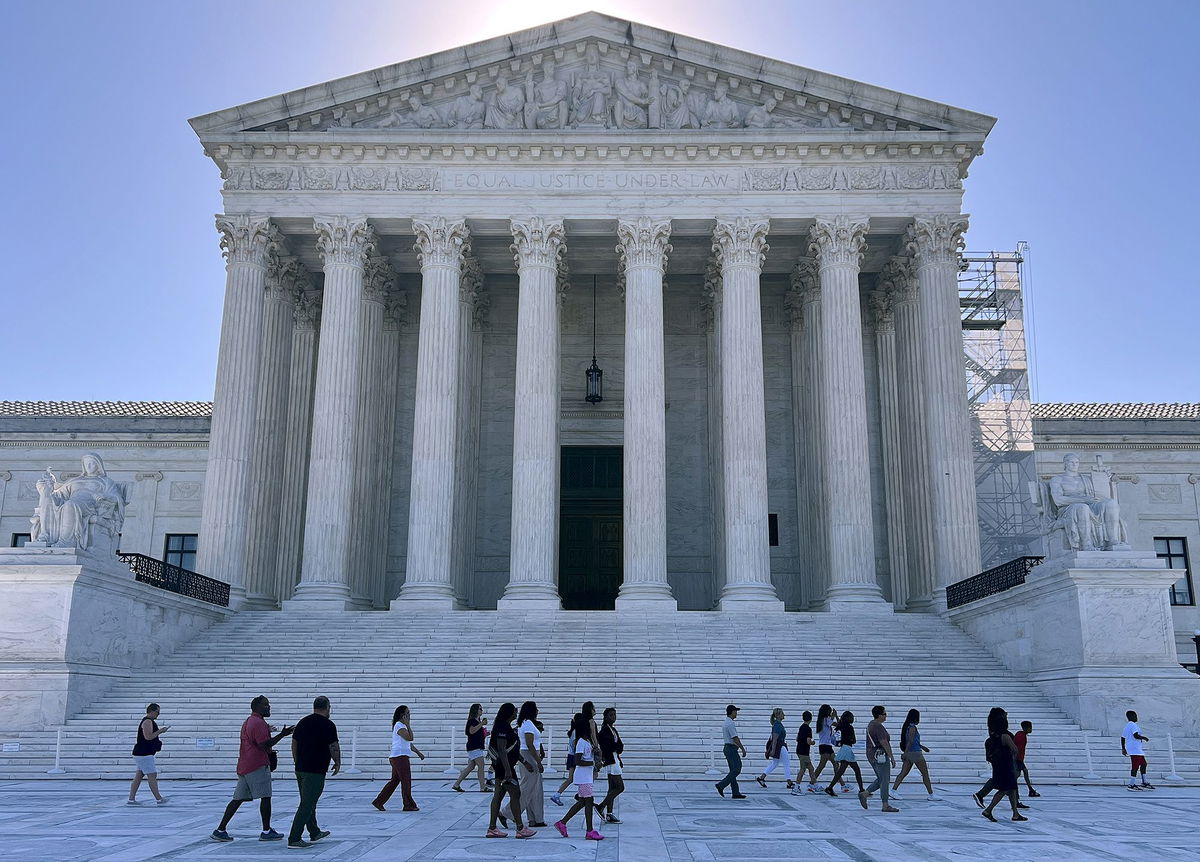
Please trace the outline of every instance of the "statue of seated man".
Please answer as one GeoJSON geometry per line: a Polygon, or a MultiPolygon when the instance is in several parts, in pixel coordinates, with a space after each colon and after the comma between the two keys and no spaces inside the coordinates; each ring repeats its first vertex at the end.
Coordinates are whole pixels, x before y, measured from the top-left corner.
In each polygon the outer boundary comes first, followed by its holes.
{"type": "Polygon", "coordinates": [[[1097,494],[1091,475],[1084,475],[1079,472],[1079,456],[1070,452],[1063,459],[1064,472],[1051,478],[1049,482],[1049,491],[1055,525],[1064,527],[1066,533],[1067,543],[1071,550],[1116,550],[1127,549],[1125,530],[1121,520],[1119,502],[1113,497],[1107,497],[1097,494]]]}
{"type": "Polygon", "coordinates": [[[116,550],[116,544],[123,525],[127,496],[125,486],[109,478],[99,455],[89,452],[82,457],[82,475],[61,481],[48,469],[36,485],[39,496],[39,503],[32,519],[32,540],[57,547],[116,550]]]}

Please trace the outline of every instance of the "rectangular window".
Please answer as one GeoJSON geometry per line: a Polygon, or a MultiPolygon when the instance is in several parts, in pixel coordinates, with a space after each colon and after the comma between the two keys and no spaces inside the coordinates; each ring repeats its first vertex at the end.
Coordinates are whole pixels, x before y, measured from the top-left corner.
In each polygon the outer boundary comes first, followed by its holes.
{"type": "Polygon", "coordinates": [[[779,546],[779,540],[778,517],[777,513],[770,513],[768,516],[769,546],[774,547],[779,546]]]}
{"type": "Polygon", "coordinates": [[[163,562],[191,571],[195,569],[197,543],[197,534],[166,534],[163,562]]]}
{"type": "Polygon", "coordinates": [[[30,533],[13,533],[11,537],[11,547],[16,548],[24,547],[28,542],[32,541],[30,533]]]}
{"type": "Polygon", "coordinates": [[[1170,589],[1170,600],[1172,605],[1194,605],[1195,600],[1188,558],[1186,539],[1181,537],[1156,537],[1154,541],[1156,556],[1166,561],[1167,568],[1181,570],[1181,577],[1170,589]]]}

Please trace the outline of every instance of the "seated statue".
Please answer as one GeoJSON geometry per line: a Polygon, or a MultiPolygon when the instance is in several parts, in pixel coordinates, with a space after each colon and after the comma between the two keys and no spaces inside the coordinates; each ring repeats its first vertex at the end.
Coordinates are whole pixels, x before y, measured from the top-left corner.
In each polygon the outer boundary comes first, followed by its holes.
{"type": "MultiPolygon", "coordinates": [[[[1064,472],[1051,478],[1047,484],[1043,504],[1047,520],[1048,533],[1063,531],[1062,550],[1128,550],[1126,531],[1120,516],[1120,506],[1115,496],[1098,494],[1095,485],[1094,474],[1081,474],[1079,470],[1080,456],[1070,452],[1063,459],[1064,472]]],[[[1100,474],[1107,478],[1107,485],[1111,490],[1111,473],[1106,472],[1100,474]]],[[[1051,553],[1061,549],[1051,540],[1051,553]]]]}
{"type": "Polygon", "coordinates": [[[82,475],[61,481],[48,469],[36,484],[39,502],[32,520],[32,541],[56,547],[73,547],[98,551],[115,551],[124,520],[127,491],[125,486],[109,478],[99,455],[89,452],[82,457],[82,475]]]}

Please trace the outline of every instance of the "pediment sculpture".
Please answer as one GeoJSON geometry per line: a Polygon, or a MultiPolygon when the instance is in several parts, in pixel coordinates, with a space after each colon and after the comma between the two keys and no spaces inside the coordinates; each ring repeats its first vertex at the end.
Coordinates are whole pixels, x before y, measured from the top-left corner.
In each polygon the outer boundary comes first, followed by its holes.
{"type": "Polygon", "coordinates": [[[1071,551],[1103,551],[1130,550],[1111,471],[1099,464],[1089,473],[1080,473],[1080,457],[1074,453],[1068,453],[1063,460],[1063,472],[1048,479],[1034,484],[1034,499],[1041,513],[1051,557],[1071,551]]]}
{"type": "Polygon", "coordinates": [[[801,111],[793,105],[782,111],[780,100],[771,94],[735,99],[726,80],[717,79],[709,90],[683,75],[662,75],[655,66],[646,71],[635,57],[629,57],[618,71],[602,65],[596,43],[588,43],[581,65],[572,70],[562,70],[554,57],[545,57],[536,73],[531,67],[519,81],[499,71],[490,80],[485,72],[472,74],[466,92],[432,105],[415,92],[408,92],[400,105],[383,114],[352,121],[348,112],[334,128],[349,126],[366,129],[407,128],[415,129],[578,130],[833,128],[850,127],[833,110],[822,114],[801,111]]]}
{"type": "Polygon", "coordinates": [[[72,547],[97,553],[115,553],[124,521],[128,492],[125,484],[116,482],[107,475],[102,459],[97,453],[88,453],[81,458],[82,474],[60,479],[49,467],[37,482],[38,503],[31,521],[31,541],[53,547],[72,547]]]}

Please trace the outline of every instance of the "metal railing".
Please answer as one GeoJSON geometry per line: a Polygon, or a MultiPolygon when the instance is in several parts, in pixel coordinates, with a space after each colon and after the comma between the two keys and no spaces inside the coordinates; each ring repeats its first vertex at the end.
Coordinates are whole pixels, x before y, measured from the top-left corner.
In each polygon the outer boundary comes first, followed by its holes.
{"type": "Polygon", "coordinates": [[[950,585],[946,588],[947,608],[953,608],[997,594],[1024,583],[1029,573],[1045,559],[1041,556],[1022,556],[985,571],[975,576],[950,585]]]}
{"type": "Polygon", "coordinates": [[[128,565],[136,580],[161,589],[224,607],[228,607],[230,598],[230,586],[226,583],[141,554],[118,552],[117,556],[124,563],[128,565]]]}

